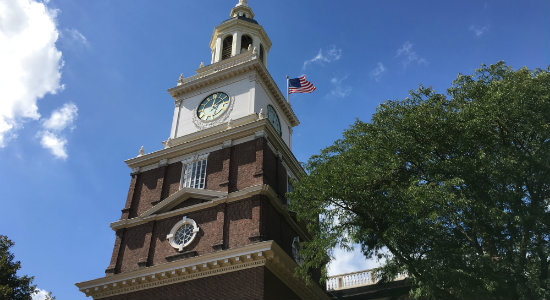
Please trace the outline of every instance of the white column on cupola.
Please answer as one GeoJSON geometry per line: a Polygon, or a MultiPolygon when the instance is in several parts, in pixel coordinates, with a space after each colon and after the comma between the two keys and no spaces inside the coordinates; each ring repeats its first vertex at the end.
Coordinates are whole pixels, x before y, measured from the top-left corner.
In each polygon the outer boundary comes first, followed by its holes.
{"type": "Polygon", "coordinates": [[[231,56],[234,56],[240,54],[241,42],[242,33],[238,31],[234,33],[233,34],[232,52],[231,56]]]}
{"type": "Polygon", "coordinates": [[[214,62],[218,62],[221,60],[222,44],[222,39],[219,35],[216,40],[216,42],[215,51],[213,64],[214,62]]]}
{"type": "Polygon", "coordinates": [[[255,35],[252,36],[253,44],[252,42],[253,48],[256,48],[258,54],[260,50],[260,46],[261,42],[259,38],[255,35]]]}

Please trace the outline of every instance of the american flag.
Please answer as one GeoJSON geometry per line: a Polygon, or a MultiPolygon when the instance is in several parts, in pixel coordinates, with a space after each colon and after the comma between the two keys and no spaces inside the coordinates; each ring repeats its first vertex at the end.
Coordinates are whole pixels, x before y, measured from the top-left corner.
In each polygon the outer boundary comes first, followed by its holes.
{"type": "Polygon", "coordinates": [[[306,80],[305,75],[302,76],[298,78],[289,79],[288,82],[288,92],[289,94],[296,93],[309,93],[313,92],[316,88],[312,83],[306,80]]]}

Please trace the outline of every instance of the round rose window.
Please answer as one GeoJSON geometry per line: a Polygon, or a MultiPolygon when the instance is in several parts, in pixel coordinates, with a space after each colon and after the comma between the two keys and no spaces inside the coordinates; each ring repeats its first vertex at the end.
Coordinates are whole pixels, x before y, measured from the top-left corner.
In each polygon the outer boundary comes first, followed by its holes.
{"type": "Polygon", "coordinates": [[[190,219],[184,216],[183,219],[176,223],[173,227],[170,233],[167,237],[171,246],[178,249],[180,251],[182,251],[184,247],[188,246],[195,238],[199,230],[199,228],[194,220],[190,219]]]}

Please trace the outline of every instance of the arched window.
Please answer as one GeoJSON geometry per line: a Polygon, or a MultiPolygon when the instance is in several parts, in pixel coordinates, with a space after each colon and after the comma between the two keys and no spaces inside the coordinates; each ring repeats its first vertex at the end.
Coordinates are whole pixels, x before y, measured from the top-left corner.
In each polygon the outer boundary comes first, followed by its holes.
{"type": "Polygon", "coordinates": [[[260,54],[259,52],[260,60],[263,61],[261,62],[265,64],[264,57],[264,49],[262,45],[260,43],[260,54]]]}
{"type": "Polygon", "coordinates": [[[231,57],[233,40],[233,36],[232,35],[228,35],[223,41],[222,51],[222,55],[221,59],[223,60],[231,57]]]}
{"type": "Polygon", "coordinates": [[[248,51],[248,48],[251,44],[252,46],[252,38],[248,35],[242,35],[241,42],[241,46],[240,53],[244,53],[244,52],[248,51]]]}

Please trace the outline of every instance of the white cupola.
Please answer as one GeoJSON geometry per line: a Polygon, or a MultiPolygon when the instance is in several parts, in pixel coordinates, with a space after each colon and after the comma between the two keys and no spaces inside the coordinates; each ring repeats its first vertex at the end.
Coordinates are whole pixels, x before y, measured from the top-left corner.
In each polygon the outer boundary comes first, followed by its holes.
{"type": "Polygon", "coordinates": [[[211,64],[217,63],[224,60],[248,51],[257,51],[262,62],[267,66],[267,54],[271,46],[271,41],[263,29],[254,18],[254,14],[252,10],[248,5],[247,0],[239,0],[238,4],[230,11],[230,19],[226,20],[216,27],[213,34],[210,43],[212,54],[211,64]]]}

